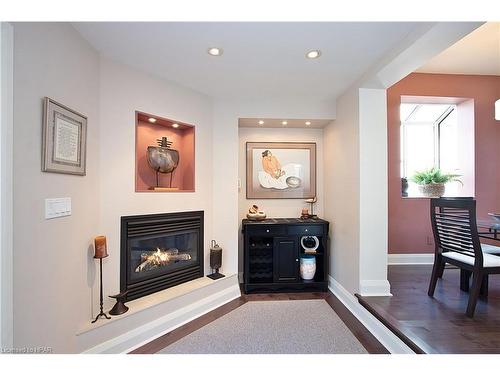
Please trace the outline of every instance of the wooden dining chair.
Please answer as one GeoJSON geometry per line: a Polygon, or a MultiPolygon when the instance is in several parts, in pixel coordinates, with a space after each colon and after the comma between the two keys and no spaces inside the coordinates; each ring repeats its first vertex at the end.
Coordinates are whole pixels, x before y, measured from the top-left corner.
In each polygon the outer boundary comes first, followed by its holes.
{"type": "Polygon", "coordinates": [[[428,291],[429,296],[433,296],[438,279],[444,270],[445,264],[449,263],[461,269],[472,273],[472,281],[466,313],[467,317],[473,317],[483,278],[490,274],[500,274],[500,257],[483,250],[479,238],[476,220],[476,201],[472,199],[461,199],[431,198],[430,203],[430,214],[435,243],[435,256],[433,269],[428,291]]]}

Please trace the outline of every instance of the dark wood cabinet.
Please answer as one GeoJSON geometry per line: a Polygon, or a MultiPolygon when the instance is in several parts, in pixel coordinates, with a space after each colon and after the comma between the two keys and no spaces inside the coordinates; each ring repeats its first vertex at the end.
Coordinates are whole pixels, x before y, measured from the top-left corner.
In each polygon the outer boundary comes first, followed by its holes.
{"type": "Polygon", "coordinates": [[[262,221],[243,220],[242,225],[244,240],[244,289],[246,293],[252,292],[293,291],[326,291],[328,286],[328,222],[321,219],[284,219],[269,219],[262,221]],[[314,254],[316,265],[315,277],[311,280],[303,280],[300,275],[300,259],[305,253],[304,248],[301,243],[302,238],[312,238],[317,241],[317,248],[314,254]]]}
{"type": "Polygon", "coordinates": [[[273,269],[274,267],[273,278],[273,282],[296,282],[299,277],[299,267],[297,267],[299,260],[299,251],[296,237],[274,237],[273,256],[273,269]]]}

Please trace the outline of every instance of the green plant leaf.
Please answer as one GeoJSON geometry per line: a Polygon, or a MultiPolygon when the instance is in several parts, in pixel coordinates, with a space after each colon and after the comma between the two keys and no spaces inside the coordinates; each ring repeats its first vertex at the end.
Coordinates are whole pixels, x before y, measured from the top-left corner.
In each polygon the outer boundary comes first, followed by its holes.
{"type": "Polygon", "coordinates": [[[421,171],[417,171],[410,179],[412,181],[420,185],[424,185],[436,183],[447,183],[452,181],[456,181],[463,185],[463,182],[457,178],[462,176],[458,174],[444,173],[438,168],[433,168],[421,171]]]}

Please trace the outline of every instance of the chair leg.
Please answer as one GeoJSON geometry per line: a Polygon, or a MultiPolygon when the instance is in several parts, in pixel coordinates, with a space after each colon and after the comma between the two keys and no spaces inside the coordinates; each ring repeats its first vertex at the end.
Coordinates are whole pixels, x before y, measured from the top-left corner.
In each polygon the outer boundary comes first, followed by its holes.
{"type": "Polygon", "coordinates": [[[487,300],[488,294],[488,287],[489,283],[488,279],[488,274],[485,274],[483,277],[480,292],[480,297],[486,300],[487,300]]]}
{"type": "Polygon", "coordinates": [[[438,278],[442,278],[443,276],[444,271],[445,267],[445,262],[441,262],[441,265],[438,272],[438,278]]]}
{"type": "Polygon", "coordinates": [[[428,296],[432,297],[434,293],[438,277],[439,277],[439,273],[441,269],[445,262],[443,261],[441,256],[436,256],[435,259],[434,263],[430,282],[428,292],[428,296]]]}
{"type": "Polygon", "coordinates": [[[460,289],[465,292],[469,292],[470,286],[469,288],[470,279],[472,272],[468,270],[464,269],[460,269],[460,289]]]}
{"type": "Polygon", "coordinates": [[[483,281],[483,276],[482,272],[474,270],[473,273],[473,279],[471,288],[469,294],[468,307],[467,305],[466,315],[471,318],[472,318],[474,314],[477,301],[480,293],[482,281],[483,281]]]}

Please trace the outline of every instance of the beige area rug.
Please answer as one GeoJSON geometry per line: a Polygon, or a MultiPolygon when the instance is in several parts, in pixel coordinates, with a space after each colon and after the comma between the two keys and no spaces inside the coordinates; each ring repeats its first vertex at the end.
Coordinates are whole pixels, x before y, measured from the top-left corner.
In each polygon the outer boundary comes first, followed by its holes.
{"type": "Polygon", "coordinates": [[[287,301],[252,301],[245,304],[161,350],[158,354],[336,354],[365,354],[366,350],[332,309],[325,300],[307,300],[287,301]]]}

